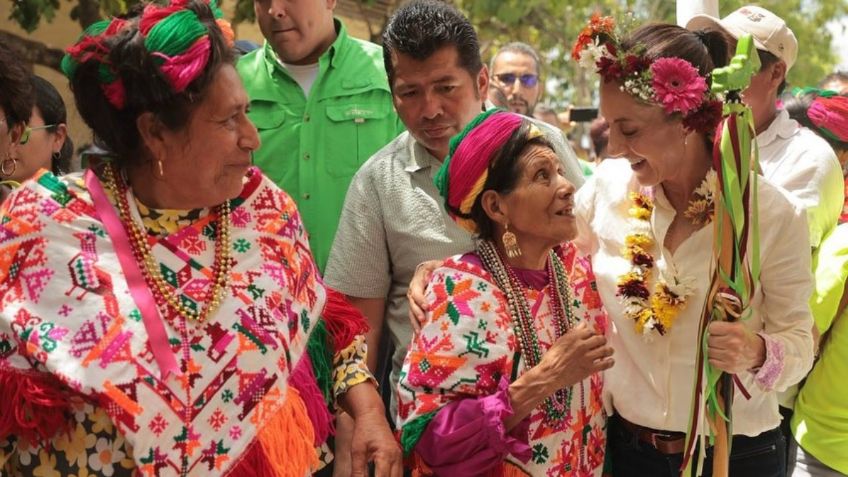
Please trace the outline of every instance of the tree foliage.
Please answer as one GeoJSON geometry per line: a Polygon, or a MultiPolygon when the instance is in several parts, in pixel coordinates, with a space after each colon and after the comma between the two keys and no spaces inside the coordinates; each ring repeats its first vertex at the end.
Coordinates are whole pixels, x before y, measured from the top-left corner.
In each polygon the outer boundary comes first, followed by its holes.
{"type": "MultiPolygon", "coordinates": [[[[576,68],[569,56],[571,44],[589,16],[596,11],[619,18],[631,11],[638,20],[675,21],[675,2],[667,0],[449,0],[465,12],[478,30],[484,59],[488,60],[500,46],[510,41],[523,41],[537,48],[545,59],[544,69],[548,85],[548,100],[558,105],[591,103],[596,80],[593,76],[576,68]]],[[[832,70],[838,59],[831,45],[832,35],[823,25],[848,14],[848,0],[762,0],[757,3],[786,19],[797,36],[801,46],[798,60],[789,75],[790,83],[797,85],[816,84],[823,76],[832,70]]],[[[125,12],[141,0],[14,0],[9,18],[28,32],[34,31],[40,24],[54,19],[62,1],[72,2],[71,18],[80,24],[81,30],[100,18],[125,12]]],[[[0,38],[16,40],[19,49],[27,60],[57,68],[60,52],[0,30],[0,38]]],[[[235,23],[254,21],[253,0],[236,0],[231,20],[235,23]]],[[[751,0],[721,0],[722,14],[726,14],[751,0]]],[[[378,39],[386,18],[382,17],[369,21],[372,39],[378,39]]],[[[356,0],[363,11],[373,11],[377,0],[356,0]]],[[[392,0],[384,3],[391,9],[409,0],[392,0]]]]}

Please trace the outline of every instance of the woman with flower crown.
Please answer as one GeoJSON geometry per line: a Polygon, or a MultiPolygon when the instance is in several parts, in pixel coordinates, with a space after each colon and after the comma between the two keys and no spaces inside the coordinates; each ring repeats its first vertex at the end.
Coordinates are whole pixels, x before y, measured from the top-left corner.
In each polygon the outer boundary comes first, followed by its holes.
{"type": "Polygon", "coordinates": [[[447,259],[433,274],[426,299],[430,310],[409,348],[398,385],[399,425],[403,449],[411,454],[419,475],[456,476],[601,476],[604,460],[606,419],[602,402],[603,379],[600,372],[614,364],[604,336],[607,321],[594,288],[588,259],[578,257],[569,241],[577,230],[572,212],[574,188],[563,176],[561,163],[537,127],[522,116],[493,109],[479,115],[451,142],[450,153],[435,178],[450,216],[461,226],[478,237],[476,250],[447,259]]]}
{"type": "MultiPolygon", "coordinates": [[[[678,476],[684,456],[685,434],[690,428],[693,384],[702,371],[696,364],[701,320],[713,282],[713,203],[716,192],[716,173],[712,168],[713,141],[723,105],[710,91],[711,71],[727,63],[728,44],[719,32],[692,32],[670,24],[644,25],[621,39],[610,19],[595,18],[587,26],[574,48],[573,57],[600,74],[600,113],[610,123],[609,155],[621,159],[604,161],[578,195],[576,210],[580,226],[576,244],[591,256],[600,295],[613,323],[610,339],[617,355],[617,366],[606,373],[607,391],[614,414],[610,417],[609,437],[613,476],[678,476]]],[[[801,380],[812,364],[811,316],[808,304],[811,286],[808,234],[803,211],[792,204],[782,191],[761,178],[752,200],[759,205],[759,239],[747,255],[759,254],[759,282],[740,321],[710,322],[704,344],[710,365],[735,377],[737,390],[732,409],[732,450],[729,463],[729,476],[783,476],[786,470],[776,393],[801,380]]],[[[702,475],[712,475],[712,449],[707,449],[702,475]]]]}
{"type": "Polygon", "coordinates": [[[170,3],[152,3],[126,17],[94,23],[69,50],[62,65],[71,83],[79,112],[109,154],[84,173],[58,178],[44,170],[11,194],[0,212],[0,475],[290,476],[305,477],[331,458],[324,444],[332,430],[332,412],[341,407],[356,419],[353,460],[358,475],[366,475],[366,460],[374,460],[378,476],[400,477],[400,452],[384,418],[382,403],[365,365],[364,320],[335,292],[323,286],[310,252],[303,225],[293,200],[251,165],[251,154],[259,145],[258,133],[246,116],[248,99],[233,65],[232,31],[213,0],[175,0],[170,3]]]}

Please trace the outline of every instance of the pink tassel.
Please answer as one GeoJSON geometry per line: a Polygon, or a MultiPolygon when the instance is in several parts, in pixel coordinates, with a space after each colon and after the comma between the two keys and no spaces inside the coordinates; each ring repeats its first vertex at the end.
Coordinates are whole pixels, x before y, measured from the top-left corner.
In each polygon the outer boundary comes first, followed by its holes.
{"type": "Polygon", "coordinates": [[[180,93],[204,71],[210,55],[210,41],[208,36],[204,36],[199,39],[187,50],[182,54],[170,57],[161,53],[153,53],[153,55],[166,59],[160,67],[160,71],[167,78],[175,93],[180,93]]]}
{"type": "Polygon", "coordinates": [[[325,442],[330,434],[334,434],[333,416],[329,410],[322,393],[317,384],[312,368],[312,363],[309,354],[305,354],[295,367],[289,378],[289,385],[298,391],[305,405],[307,413],[315,431],[315,443],[316,447],[325,442]]]}

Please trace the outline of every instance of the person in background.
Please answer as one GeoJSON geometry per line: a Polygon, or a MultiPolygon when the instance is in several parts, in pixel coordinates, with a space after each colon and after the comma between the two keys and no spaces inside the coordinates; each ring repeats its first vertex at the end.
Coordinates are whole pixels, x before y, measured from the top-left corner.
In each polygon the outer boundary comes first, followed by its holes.
{"type": "Polygon", "coordinates": [[[833,149],[842,168],[843,176],[845,180],[846,200],[839,220],[840,224],[848,221],[848,97],[837,95],[834,91],[806,88],[797,90],[793,96],[784,102],[784,107],[789,113],[790,117],[800,124],[821,136],[833,149]]]}
{"type": "Polygon", "coordinates": [[[309,242],[320,271],[324,271],[350,181],[361,165],[373,154],[396,137],[404,129],[394,110],[379,45],[350,37],[343,23],[332,16],[337,0],[254,0],[253,5],[258,25],[265,39],[263,46],[242,56],[237,66],[251,101],[250,119],[257,126],[263,146],[254,153],[254,163],[295,199],[309,233],[309,242]]]}
{"type": "Polygon", "coordinates": [[[834,91],[841,95],[845,95],[848,94],[848,72],[844,71],[836,71],[829,74],[819,83],[819,87],[823,90],[829,90],[834,91]]]}
{"type": "Polygon", "coordinates": [[[73,143],[68,134],[66,107],[63,100],[57,90],[50,82],[39,76],[33,75],[31,79],[35,96],[35,105],[26,132],[25,141],[21,148],[21,162],[26,165],[25,173],[31,176],[41,168],[50,169],[54,174],[59,175],[70,172],[71,161],[74,151],[73,143]]]}
{"type": "Polygon", "coordinates": [[[0,204],[4,201],[13,187],[24,179],[25,168],[21,161],[20,156],[21,142],[33,110],[34,98],[32,85],[29,80],[30,74],[16,55],[5,45],[0,45],[0,204]]]}
{"type": "Polygon", "coordinates": [[[546,104],[539,104],[534,108],[533,117],[538,120],[546,123],[560,130],[562,126],[558,114],[553,106],[546,104]]]}
{"type": "Polygon", "coordinates": [[[492,104],[526,116],[533,117],[535,108],[541,96],[543,89],[541,77],[541,67],[539,55],[531,46],[520,42],[513,42],[505,45],[493,56],[490,65],[490,75],[491,79],[488,98],[492,104]]]}
{"type": "MultiPolygon", "coordinates": [[[[836,477],[848,475],[848,455],[841,449],[848,449],[848,388],[845,384],[848,377],[848,319],[844,318],[848,299],[846,288],[848,280],[848,208],[846,204],[838,227],[827,236],[813,256],[815,287],[810,303],[818,337],[818,358],[797,397],[790,423],[793,438],[797,445],[797,457],[792,477],[836,477]]],[[[791,117],[820,135],[834,148],[844,171],[848,157],[848,97],[836,95],[836,92],[805,88],[795,92],[784,104],[791,117]]]]}

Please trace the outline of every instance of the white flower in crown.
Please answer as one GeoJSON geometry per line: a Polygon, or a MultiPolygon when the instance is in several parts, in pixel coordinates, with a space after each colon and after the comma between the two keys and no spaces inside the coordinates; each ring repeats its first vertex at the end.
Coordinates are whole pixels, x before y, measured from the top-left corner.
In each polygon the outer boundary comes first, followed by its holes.
{"type": "Polygon", "coordinates": [[[583,68],[590,69],[594,69],[598,60],[605,56],[610,56],[606,46],[600,43],[600,39],[596,37],[593,42],[585,46],[585,47],[580,53],[580,57],[578,64],[583,68]]]}

